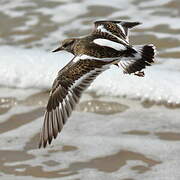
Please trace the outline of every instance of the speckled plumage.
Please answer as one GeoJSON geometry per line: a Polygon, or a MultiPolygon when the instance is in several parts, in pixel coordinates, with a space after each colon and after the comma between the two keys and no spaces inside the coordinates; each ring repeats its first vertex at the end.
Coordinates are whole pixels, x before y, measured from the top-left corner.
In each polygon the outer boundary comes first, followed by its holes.
{"type": "Polygon", "coordinates": [[[54,81],[46,109],[42,131],[41,131],[39,147],[46,147],[47,143],[51,144],[52,139],[57,137],[57,135],[62,129],[68,118],[78,102],[83,92],[92,82],[98,75],[109,68],[113,64],[120,64],[124,72],[129,74],[133,73],[139,76],[143,76],[144,74],[141,70],[153,62],[154,54],[154,45],[146,45],[138,47],[134,47],[129,44],[128,37],[128,29],[141,23],[135,22],[113,21],[95,21],[95,27],[92,33],[82,38],[75,38],[67,39],[63,41],[61,46],[52,52],[56,52],[61,50],[65,50],[73,54],[74,54],[74,58],[62,69],[58,73],[57,77],[54,81]]]}

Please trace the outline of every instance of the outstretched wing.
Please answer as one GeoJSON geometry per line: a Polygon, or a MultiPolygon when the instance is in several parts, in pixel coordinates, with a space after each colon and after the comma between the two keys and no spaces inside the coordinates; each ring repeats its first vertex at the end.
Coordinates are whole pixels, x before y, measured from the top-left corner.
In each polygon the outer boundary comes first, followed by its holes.
{"type": "Polygon", "coordinates": [[[113,37],[122,42],[122,40],[125,44],[129,44],[128,32],[129,28],[133,28],[133,27],[138,25],[142,23],[137,22],[133,22],[119,21],[96,21],[95,23],[94,21],[95,27],[95,28],[93,32],[95,34],[101,35],[103,36],[107,34],[113,38],[113,37]]]}
{"type": "Polygon", "coordinates": [[[97,60],[90,59],[86,59],[76,56],[72,60],[69,64],[66,65],[63,69],[59,71],[58,75],[53,84],[46,110],[44,117],[44,122],[40,138],[39,148],[40,146],[46,147],[47,143],[51,143],[52,139],[57,137],[58,132],[60,132],[67,120],[75,106],[77,104],[82,93],[100,73],[107,69],[109,62],[104,62],[97,60]]]}

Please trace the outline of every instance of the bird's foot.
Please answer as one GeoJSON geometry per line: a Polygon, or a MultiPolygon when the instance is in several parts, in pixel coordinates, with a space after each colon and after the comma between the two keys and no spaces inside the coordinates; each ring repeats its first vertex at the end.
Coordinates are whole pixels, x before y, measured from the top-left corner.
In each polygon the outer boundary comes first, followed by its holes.
{"type": "Polygon", "coordinates": [[[144,77],[145,75],[144,71],[137,71],[139,72],[135,72],[134,75],[141,77],[144,77]]]}

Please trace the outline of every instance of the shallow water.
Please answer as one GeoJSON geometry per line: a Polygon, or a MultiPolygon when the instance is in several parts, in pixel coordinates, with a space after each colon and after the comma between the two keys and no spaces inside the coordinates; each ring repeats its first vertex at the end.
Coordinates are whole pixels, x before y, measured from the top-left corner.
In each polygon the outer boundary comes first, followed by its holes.
{"type": "Polygon", "coordinates": [[[113,0],[109,1],[101,0],[71,0],[67,1],[47,0],[0,0],[0,20],[1,24],[0,33],[0,110],[0,179],[5,180],[15,179],[19,180],[52,179],[75,180],[83,179],[124,180],[137,180],[141,179],[152,180],[180,180],[179,170],[180,162],[180,125],[179,121],[180,113],[180,85],[179,81],[180,73],[180,26],[179,22],[180,10],[180,2],[176,0],[154,0],[150,1],[140,0],[113,0]],[[132,30],[130,40],[132,44],[139,44],[152,43],[157,46],[158,53],[155,64],[145,70],[145,78],[123,75],[120,69],[113,68],[99,76],[87,91],[58,138],[46,149],[37,149],[40,129],[43,121],[43,115],[48,96],[48,91],[59,69],[63,67],[73,56],[65,52],[53,54],[49,52],[58,46],[60,40],[74,36],[81,36],[91,32],[93,21],[101,19],[139,21],[143,24],[132,30]]]}
{"type": "MultiPolygon", "coordinates": [[[[76,110],[71,117],[56,141],[53,141],[52,145],[45,149],[37,149],[39,137],[39,129],[42,124],[42,117],[44,110],[45,103],[48,93],[38,93],[27,97],[16,97],[16,102],[14,106],[10,103],[6,103],[7,111],[1,114],[1,126],[0,131],[1,135],[0,140],[1,144],[0,153],[0,159],[1,179],[21,179],[25,178],[32,179],[41,179],[48,178],[59,179],[60,176],[63,179],[106,179],[110,178],[115,179],[156,179],[157,177],[164,178],[165,176],[170,179],[179,179],[179,174],[175,171],[179,166],[180,161],[179,156],[180,147],[179,118],[179,109],[169,109],[159,106],[153,106],[145,109],[138,101],[127,100],[119,98],[101,97],[94,97],[90,95],[84,95],[76,110]],[[169,172],[164,173],[164,169],[169,172]]],[[[1,109],[5,108],[1,105],[1,109]]]]}

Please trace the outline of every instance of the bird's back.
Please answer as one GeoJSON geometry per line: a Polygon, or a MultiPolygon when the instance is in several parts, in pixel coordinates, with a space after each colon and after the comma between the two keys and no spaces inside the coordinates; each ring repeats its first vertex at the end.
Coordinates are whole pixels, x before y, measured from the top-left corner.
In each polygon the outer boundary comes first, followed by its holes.
{"type": "Polygon", "coordinates": [[[96,34],[91,34],[87,36],[79,39],[75,44],[74,47],[74,54],[77,55],[84,55],[82,54],[88,55],[92,57],[102,58],[106,58],[119,57],[123,55],[125,53],[122,51],[120,51],[113,48],[109,46],[100,45],[96,43],[95,44],[96,39],[103,39],[108,40],[115,43],[120,43],[113,40],[109,40],[105,35],[104,37],[100,35],[96,34]]]}

